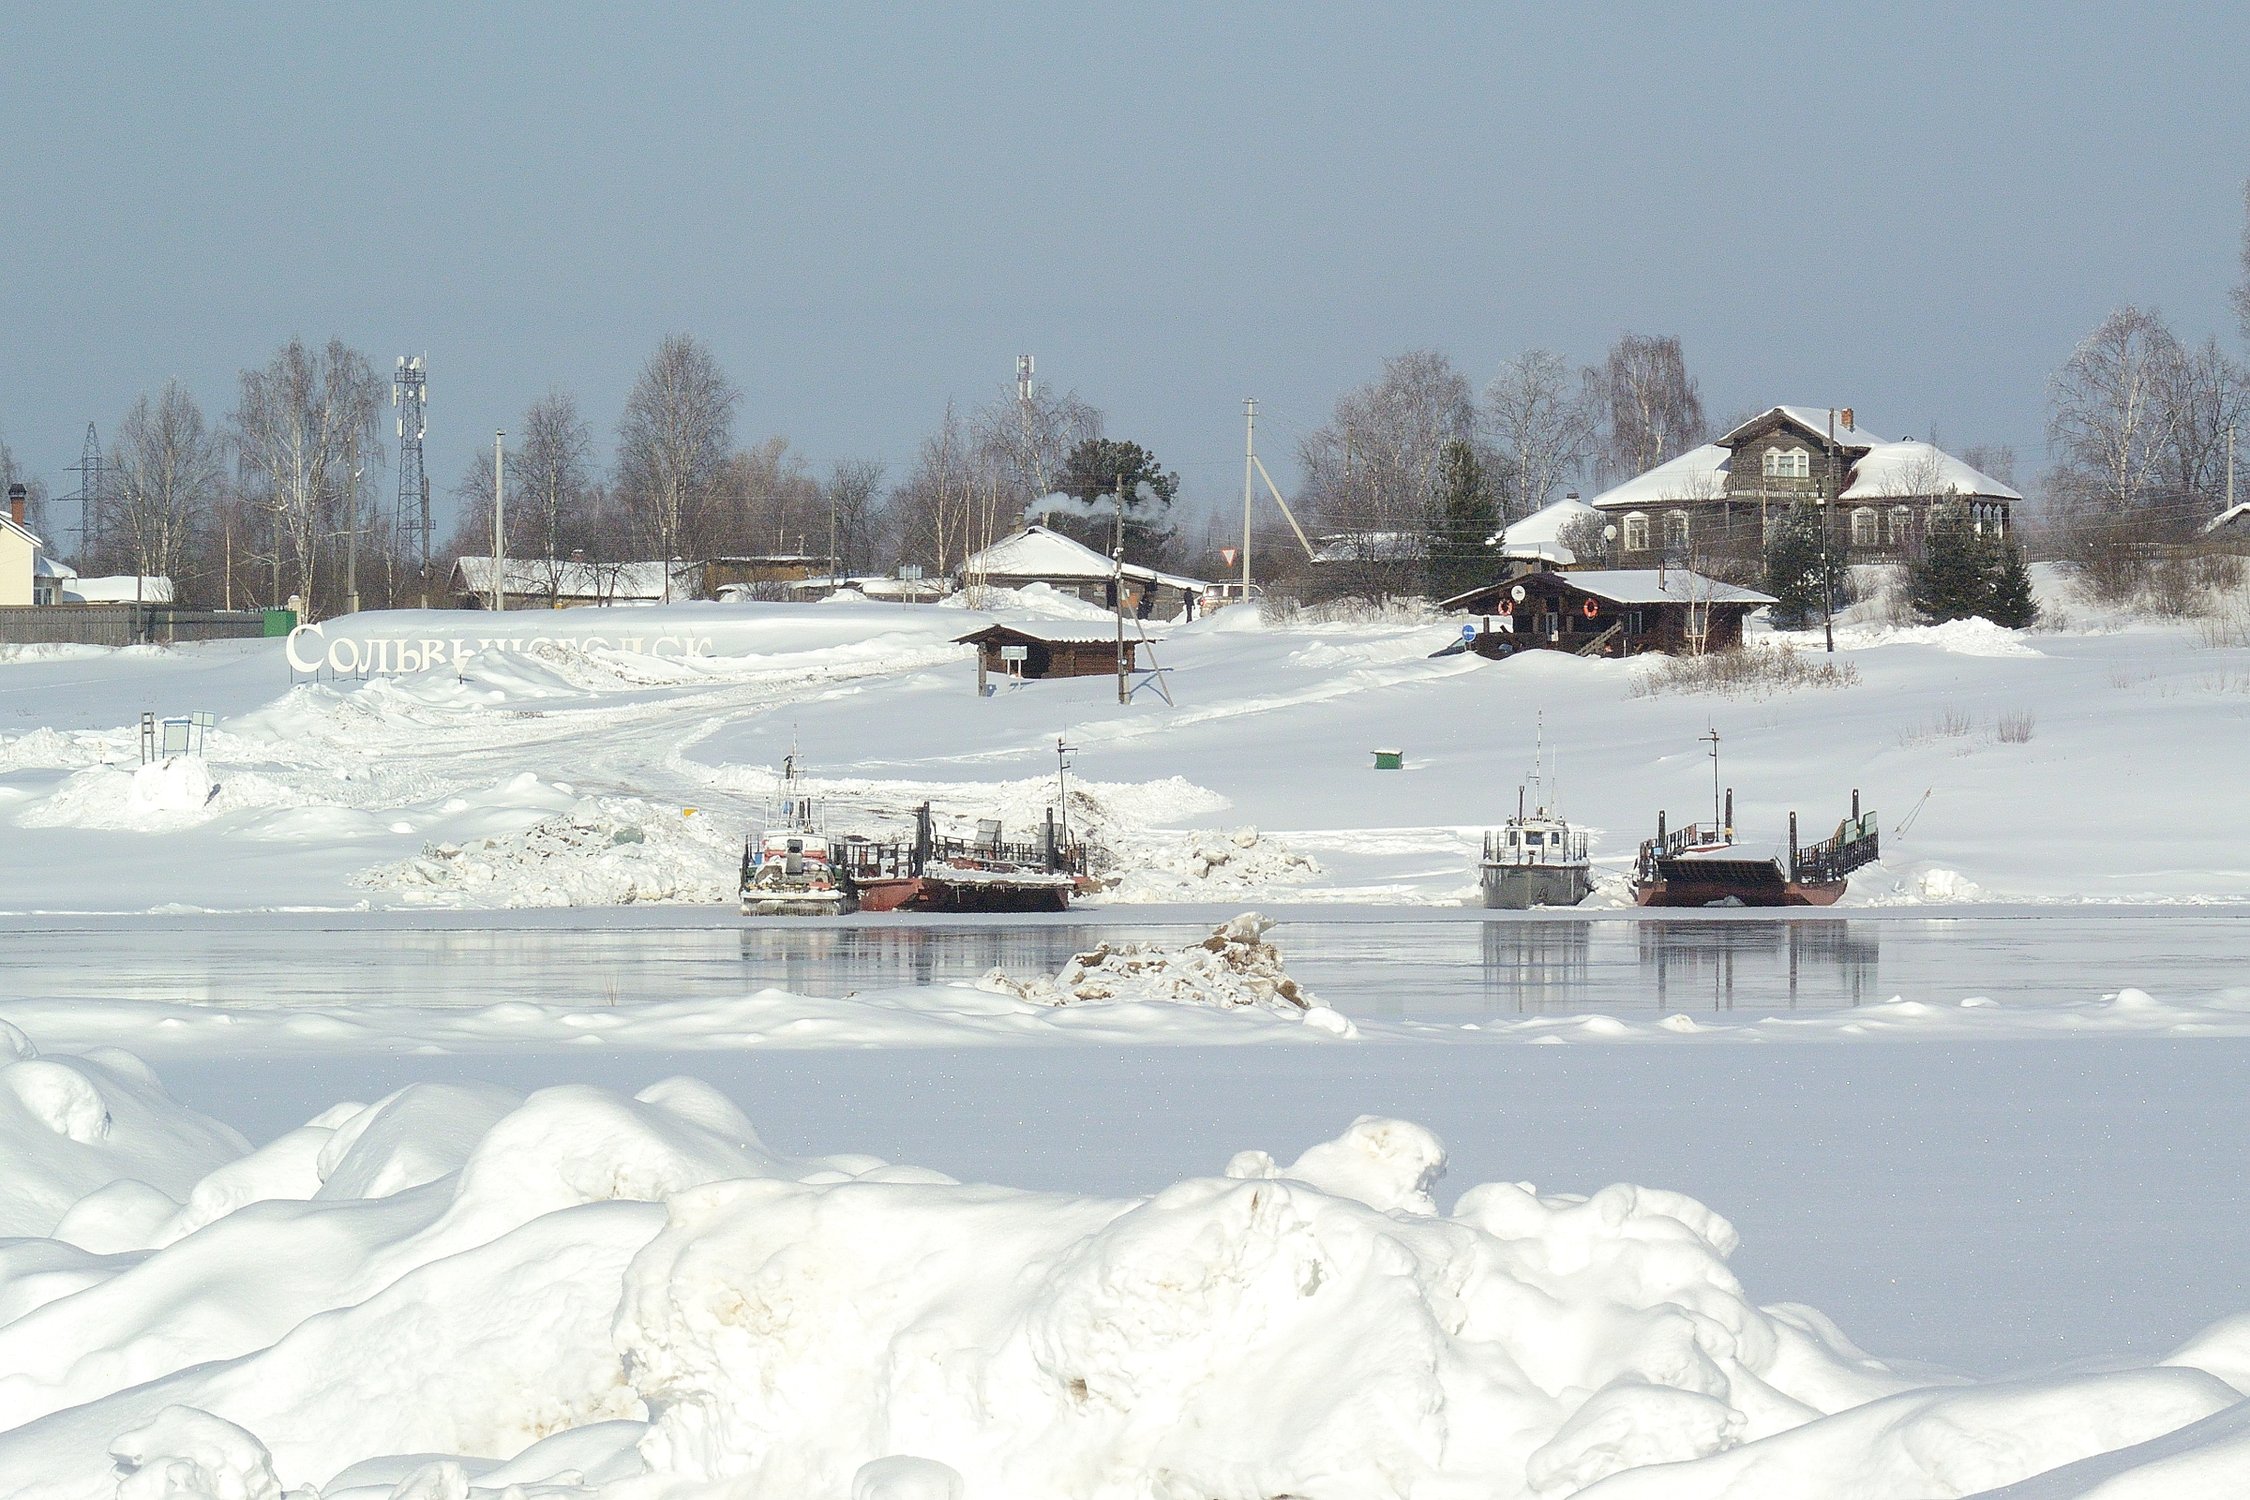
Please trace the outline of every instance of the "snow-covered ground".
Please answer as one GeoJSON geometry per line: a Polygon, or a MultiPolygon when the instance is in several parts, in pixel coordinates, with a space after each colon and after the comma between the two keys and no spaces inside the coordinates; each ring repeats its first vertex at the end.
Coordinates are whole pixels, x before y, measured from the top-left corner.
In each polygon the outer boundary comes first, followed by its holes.
{"type": "MultiPolygon", "coordinates": [[[[96,1500],[457,1500],[598,1494],[612,1500],[1431,1497],[2222,1497],[2250,1493],[2250,1297],[2242,1293],[2245,983],[2236,972],[2250,794],[2225,777],[2250,721],[2250,651],[2187,628],[2116,624],[2014,636],[1979,625],[1840,632],[1852,684],[1757,698],[1648,694],[1648,663],[1432,658],[1446,625],[1264,626],[1243,612],[1158,631],[1175,705],[1094,678],[972,695],[963,610],[845,603],[525,616],[361,616],[299,649],[416,661],[368,681],[295,681],[278,643],[7,653],[0,677],[0,1494],[96,1500]],[[599,993],[667,935],[574,950],[510,943],[586,916],[487,909],[725,902],[740,844],[794,744],[839,825],[892,826],[917,801],[1026,830],[1051,802],[1058,734],[1075,746],[1071,816],[1121,874],[1080,957],[1002,940],[989,965],[862,983],[806,946],[760,984],[756,928],[729,953],[688,944],[599,993]],[[1709,808],[1700,734],[1716,726],[1746,832],[1831,824],[1855,785],[1882,815],[1886,861],[1854,880],[1854,921],[1800,924],[1482,923],[1466,910],[1478,830],[1510,808],[1542,713],[1569,814],[1591,825],[1612,877],[1663,806],[1679,823],[1709,808]],[[1292,963],[1292,932],[1387,904],[1422,916],[1332,969],[1292,963]],[[1554,1000],[1452,1014],[1399,1003],[1400,991],[1462,984],[1469,964],[1553,982],[1554,1000]],[[1930,916],[1977,919],[1978,961],[1889,991],[1878,950],[1943,955],[1930,916]],[[141,767],[140,713],[216,715],[201,754],[141,767]],[[1808,991],[1799,1012],[1750,997],[1762,964],[1808,991]],[[344,937],[284,985],[260,979],[328,929],[344,937]],[[1178,930],[1281,900],[1296,920],[1178,930]],[[1652,1004],[1584,1005],[1595,969],[1652,1004]],[[1406,771],[1372,771],[1375,745],[1403,747],[1406,771]],[[517,986],[486,999],[477,977],[513,967],[517,986]]],[[[1068,616],[1077,606],[1030,592],[1006,607],[1068,616]]]]}
{"type": "MultiPolygon", "coordinates": [[[[0,869],[0,911],[583,905],[724,900],[738,853],[794,743],[838,830],[895,828],[925,798],[959,826],[992,815],[1026,833],[1054,801],[1057,736],[1075,745],[1072,816],[1122,878],[1107,903],[1470,900],[1478,831],[1512,808],[1542,714],[1566,813],[1594,828],[1606,900],[1660,808],[1678,822],[1709,814],[1710,771],[1699,736],[1716,727],[1745,838],[1776,843],[1795,809],[1809,840],[1844,814],[1853,787],[1882,815],[1885,861],[1855,879],[1849,903],[2250,899],[2250,867],[2238,831],[2250,814],[2250,784],[2212,773],[2250,739],[2250,646],[2211,645],[2198,627],[2115,624],[2016,635],[1974,621],[1933,628],[1845,627],[1838,646],[1857,683],[1756,697],[1645,692],[1652,666],[1533,653],[1505,662],[1432,656],[1449,624],[1263,625],[1246,610],[1156,629],[1175,704],[1146,691],[1122,707],[1108,678],[1033,683],[977,699],[969,653],[949,640],[983,618],[954,607],[722,605],[511,615],[388,613],[333,623],[297,653],[437,664],[360,680],[294,681],[281,642],[219,643],[168,650],[25,649],[0,662],[0,815],[15,854],[0,869]],[[217,714],[204,754],[167,768],[140,766],[139,714],[217,714]],[[1404,749],[1404,771],[1372,770],[1376,745],[1404,749]]],[[[1011,608],[1068,612],[1075,602],[1017,596],[1011,608]]]]}

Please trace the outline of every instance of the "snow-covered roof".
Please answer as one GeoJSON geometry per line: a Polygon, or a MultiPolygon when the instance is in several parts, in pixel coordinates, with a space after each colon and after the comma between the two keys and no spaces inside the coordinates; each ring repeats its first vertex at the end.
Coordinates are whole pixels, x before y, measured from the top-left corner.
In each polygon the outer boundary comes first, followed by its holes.
{"type": "Polygon", "coordinates": [[[159,575],[116,575],[97,577],[78,577],[73,574],[63,589],[63,601],[67,603],[147,603],[170,604],[174,597],[174,585],[170,577],[159,575]]]}
{"type": "MultiPolygon", "coordinates": [[[[960,571],[964,575],[980,574],[1007,578],[1101,580],[1109,579],[1117,569],[1111,558],[1044,526],[1030,523],[1020,532],[996,542],[965,560],[960,571]]],[[[1126,563],[1121,570],[1126,577],[1186,589],[1202,590],[1211,586],[1205,581],[1126,563]]]]}
{"type": "Polygon", "coordinates": [[[2241,502],[2223,511],[2202,526],[2203,533],[2209,534],[2231,525],[2241,522],[2246,516],[2250,516],[2250,502],[2241,502]]]}
{"type": "Polygon", "coordinates": [[[27,541],[35,548],[41,548],[44,544],[41,538],[24,526],[16,524],[4,509],[0,509],[0,530],[17,535],[27,541]]]}
{"type": "Polygon", "coordinates": [[[1715,580],[1687,569],[1686,568],[1587,570],[1552,575],[1570,587],[1616,604],[1651,604],[1668,602],[1769,604],[1775,602],[1771,595],[1715,580]]]}
{"type": "Polygon", "coordinates": [[[1595,496],[1589,504],[1601,510],[1624,510],[1716,498],[1722,494],[1733,451],[1717,443],[1704,444],[1595,496]]]}
{"type": "Polygon", "coordinates": [[[1877,444],[1855,462],[1840,497],[1842,501],[1946,494],[2019,501],[2024,497],[2009,486],[1925,441],[1906,440],[1877,444]]]}
{"type": "Polygon", "coordinates": [[[1310,559],[1315,564],[1412,561],[1424,559],[1428,553],[1428,538],[1420,533],[1396,531],[1372,531],[1322,535],[1310,559]]]}
{"type": "MultiPolygon", "coordinates": [[[[504,564],[504,592],[513,595],[547,595],[551,589],[557,597],[576,600],[653,601],[665,597],[665,564],[655,561],[608,564],[573,561],[507,558],[504,564]]],[[[488,556],[463,556],[456,563],[457,590],[484,595],[492,590],[494,561],[488,556]]],[[[694,564],[672,564],[673,594],[692,593],[700,570],[694,564]]]]}
{"type": "MultiPolygon", "coordinates": [[[[1824,440],[1828,436],[1831,408],[1783,404],[1768,408],[1718,438],[1717,443],[1731,448],[1740,434],[1777,414],[1824,440]]],[[[1846,448],[1871,448],[1886,441],[1858,424],[1845,422],[1846,408],[1835,408],[1835,437],[1839,445],[1846,448]]]]}
{"type": "MultiPolygon", "coordinates": [[[[1080,621],[1045,619],[1025,620],[1016,619],[994,621],[955,639],[957,643],[974,642],[995,631],[1003,631],[1048,644],[1087,644],[1114,643],[1117,637],[1117,627],[1114,619],[1099,621],[1080,621]]],[[[1130,643],[1144,639],[1138,630],[1129,628],[1124,638],[1130,643]]]]}
{"type": "Polygon", "coordinates": [[[1519,558],[1536,558],[1568,565],[1576,561],[1574,551],[1561,541],[1561,532],[1577,520],[1602,514],[1579,499],[1565,498],[1535,511],[1504,529],[1496,539],[1501,555],[1519,558]]]}
{"type": "Polygon", "coordinates": [[[47,553],[43,549],[34,553],[33,572],[35,577],[59,579],[72,579],[78,576],[74,568],[47,553]]]}

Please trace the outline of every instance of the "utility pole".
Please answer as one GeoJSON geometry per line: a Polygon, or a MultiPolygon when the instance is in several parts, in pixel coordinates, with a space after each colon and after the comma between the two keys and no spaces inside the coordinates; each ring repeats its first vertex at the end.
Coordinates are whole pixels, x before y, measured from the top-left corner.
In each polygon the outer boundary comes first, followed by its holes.
{"type": "Polygon", "coordinates": [[[1067,772],[1071,764],[1067,756],[1079,747],[1068,745],[1063,736],[1058,736],[1056,744],[1058,759],[1058,819],[1061,843],[1064,848],[1069,847],[1067,789],[1067,772]]]}
{"type": "Polygon", "coordinates": [[[2235,502],[2235,460],[2236,432],[2235,425],[2230,422],[2227,431],[2227,454],[2225,480],[2225,502],[2222,513],[2232,510],[2235,502]]]}
{"type": "MultiPolygon", "coordinates": [[[[1822,537],[1821,560],[1824,612],[1824,639],[1826,652],[1833,655],[1834,569],[1831,554],[1832,509],[1829,494],[1837,488],[1835,423],[1836,411],[1831,407],[1828,412],[1828,452],[1824,457],[1824,473],[1819,511],[1822,537]]],[[[1714,760],[1716,756],[1716,745],[1714,741],[1714,760]]]]}
{"type": "Polygon", "coordinates": [[[494,473],[492,547],[493,575],[491,607],[495,612],[505,611],[504,568],[505,564],[503,479],[504,471],[504,431],[496,429],[494,447],[494,473]]]}
{"type": "Polygon", "coordinates": [[[1122,704],[1130,702],[1128,660],[1123,628],[1125,601],[1123,590],[1122,557],[1124,534],[1124,515],[1123,474],[1118,477],[1114,498],[1116,510],[1113,552],[1113,578],[1112,593],[1115,610],[1118,700],[1122,704]]]}
{"type": "Polygon", "coordinates": [[[356,579],[360,513],[360,483],[364,470],[364,463],[354,463],[347,503],[346,538],[347,542],[345,614],[357,614],[360,609],[360,598],[356,579]]]}
{"type": "Polygon", "coordinates": [[[1241,599],[1246,605],[1250,597],[1253,484],[1257,465],[1254,446],[1255,415],[1257,403],[1256,398],[1245,398],[1246,446],[1243,533],[1241,553],[1241,599]]]}

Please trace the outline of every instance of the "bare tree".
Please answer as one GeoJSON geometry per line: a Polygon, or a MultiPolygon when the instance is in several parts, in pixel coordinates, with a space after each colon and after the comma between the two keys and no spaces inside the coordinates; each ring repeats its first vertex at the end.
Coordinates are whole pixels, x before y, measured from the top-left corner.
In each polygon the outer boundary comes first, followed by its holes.
{"type": "Polygon", "coordinates": [[[728,458],[704,533],[713,553],[808,555],[825,546],[826,515],[820,484],[786,438],[776,435],[728,458]]]}
{"type": "Polygon", "coordinates": [[[863,565],[873,558],[881,513],[884,467],[880,462],[865,460],[838,460],[832,467],[830,476],[822,488],[828,511],[832,553],[837,571],[849,577],[856,565],[863,565]]]}
{"type": "Polygon", "coordinates": [[[1618,340],[1599,369],[1589,372],[1605,421],[1599,449],[1599,465],[1604,482],[1614,483],[1647,471],[1708,439],[1708,430],[1697,383],[1688,375],[1679,337],[1626,334],[1618,340]]]}
{"type": "Polygon", "coordinates": [[[2165,455],[2175,442],[2178,413],[2172,403],[2184,354],[2175,336],[2155,313],[2128,305],[2112,313],[2080,343],[2050,381],[2049,439],[2060,457],[2054,487],[2078,508],[2120,517],[2142,509],[2157,484],[2165,455]]]}
{"type": "Polygon", "coordinates": [[[1415,350],[1386,360],[1381,378],[1339,396],[1329,423],[1305,436],[1298,445],[1306,508],[1361,577],[1354,581],[1383,593],[1415,588],[1426,570],[1431,536],[1442,529],[1439,502],[1440,462],[1448,442],[1475,443],[1475,410],[1469,382],[1442,353],[1415,350]]]}
{"type": "Polygon", "coordinates": [[[733,419],[740,395],[710,352],[691,335],[668,336],[645,364],[628,399],[620,427],[616,462],[618,491],[662,562],[683,556],[720,482],[732,450],[733,419]]]}
{"type": "Polygon", "coordinates": [[[1557,489],[1579,473],[1593,446],[1598,426],[1598,410],[1589,382],[1559,354],[1535,348],[1504,365],[1485,390],[1485,420],[1506,463],[1501,516],[1504,521],[1517,520],[1551,502],[1557,489]]]}
{"type": "Polygon", "coordinates": [[[26,527],[45,541],[50,539],[46,531],[45,503],[47,497],[44,483],[21,469],[5,440],[0,438],[0,503],[4,503],[6,493],[12,484],[23,483],[26,487],[26,527]]]}
{"type": "Polygon", "coordinates": [[[374,426],[382,392],[365,357],[334,338],[318,351],[295,339],[278,351],[264,368],[242,372],[240,401],[233,419],[236,449],[245,489],[257,501],[268,523],[275,597],[282,593],[284,570],[293,566],[296,590],[311,608],[322,541],[335,534],[358,498],[358,472],[373,444],[374,426]]]}
{"type": "Polygon", "coordinates": [[[2246,345],[2250,345],[2250,181],[2246,181],[2242,188],[2244,203],[2244,224],[2239,252],[2240,277],[2231,293],[2231,301],[2237,316],[2240,334],[2246,345]]]}
{"type": "Polygon", "coordinates": [[[890,506],[903,557],[942,573],[950,571],[971,549],[967,544],[978,498],[985,487],[985,475],[971,448],[971,441],[955,407],[949,402],[938,430],[924,439],[911,469],[893,493],[890,506]]]}
{"type": "Polygon", "coordinates": [[[225,483],[226,445],[222,435],[208,426],[198,402],[175,380],[167,383],[153,404],[145,394],[138,399],[119,426],[113,450],[114,478],[108,496],[107,533],[123,543],[136,576],[179,577],[194,533],[208,523],[225,483]]]}
{"type": "Polygon", "coordinates": [[[2017,456],[2014,447],[2008,444],[1977,444],[1964,447],[1960,453],[1962,460],[1972,467],[2013,489],[2017,486],[2016,472],[2017,456]]]}
{"type": "Polygon", "coordinates": [[[2169,436],[2157,454],[2157,482],[2166,499],[2178,502],[2174,510],[2183,518],[2200,522],[2207,512],[2216,512],[2223,489],[2230,432],[2250,423],[2250,371],[2223,351],[2215,337],[2196,350],[2182,350],[2178,358],[2159,370],[2163,386],[2162,399],[2169,412],[2169,436]]]}
{"type": "Polygon", "coordinates": [[[1003,507],[1019,514],[1030,504],[1062,489],[1066,461],[1081,442],[1103,435],[1103,413],[1071,392],[1038,392],[1026,401],[1010,390],[974,411],[969,424],[970,440],[1003,507]]]}

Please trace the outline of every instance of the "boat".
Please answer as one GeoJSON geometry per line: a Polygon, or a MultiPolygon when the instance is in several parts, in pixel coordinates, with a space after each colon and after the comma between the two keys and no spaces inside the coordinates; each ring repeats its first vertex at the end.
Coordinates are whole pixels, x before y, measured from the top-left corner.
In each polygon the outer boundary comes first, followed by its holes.
{"type": "Polygon", "coordinates": [[[829,836],[811,829],[785,827],[767,831],[758,841],[745,840],[740,890],[742,915],[768,916],[823,916],[844,914],[856,909],[853,897],[834,864],[829,836]]]}
{"type": "Polygon", "coordinates": [[[1528,799],[1525,785],[1519,785],[1518,811],[1499,829],[1486,830],[1480,874],[1484,907],[1491,909],[1522,910],[1537,907],[1575,906],[1593,891],[1587,832],[1566,821],[1548,805],[1552,782],[1545,770],[1542,718],[1533,771],[1526,781],[1540,789],[1536,800],[1528,799]]]}
{"type": "Polygon", "coordinates": [[[764,815],[765,829],[755,840],[745,839],[740,880],[741,913],[747,916],[825,916],[845,914],[857,908],[853,893],[836,862],[830,836],[819,827],[814,801],[805,790],[794,743],[783,763],[779,812],[769,801],[764,815]]]}
{"type": "Polygon", "coordinates": [[[981,820],[972,840],[938,836],[929,803],[916,809],[916,833],[911,844],[848,839],[842,849],[841,875],[859,910],[1006,913],[1067,910],[1072,897],[1091,886],[1082,851],[1067,842],[1050,815],[1041,841],[1010,843],[1002,838],[999,820],[981,820]]]}
{"type": "Polygon", "coordinates": [[[1666,828],[1666,814],[1659,812],[1656,837],[1641,844],[1632,887],[1636,903],[1648,907],[1826,907],[1845,895],[1850,873],[1880,858],[1878,818],[1872,811],[1862,813],[1858,789],[1852,791],[1851,812],[1828,838],[1809,846],[1799,845],[1796,813],[1790,813],[1786,856],[1755,854],[1736,840],[1731,787],[1721,797],[1718,774],[1718,734],[1704,736],[1712,745],[1714,818],[1710,825],[1691,824],[1676,830],[1666,828]]]}

